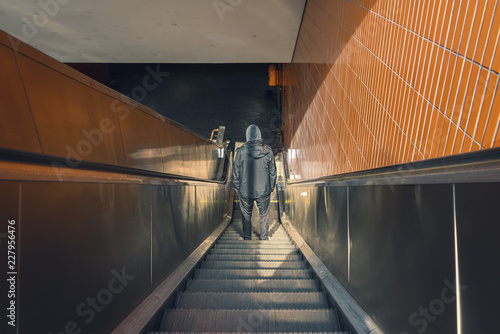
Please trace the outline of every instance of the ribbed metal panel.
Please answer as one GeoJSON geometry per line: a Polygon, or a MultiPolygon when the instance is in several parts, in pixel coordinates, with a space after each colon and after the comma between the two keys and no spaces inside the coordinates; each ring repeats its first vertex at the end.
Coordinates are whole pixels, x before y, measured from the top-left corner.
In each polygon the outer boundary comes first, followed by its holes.
{"type": "Polygon", "coordinates": [[[206,258],[207,261],[302,261],[302,255],[276,255],[272,254],[264,255],[266,254],[246,255],[240,255],[236,257],[233,255],[221,255],[209,254],[206,258]]]}
{"type": "Polygon", "coordinates": [[[186,291],[213,292],[303,292],[318,291],[318,282],[314,279],[276,279],[272,278],[270,279],[228,279],[224,280],[218,279],[190,279],[187,283],[186,291]]]}
{"type": "MultiPolygon", "coordinates": [[[[274,239],[270,240],[245,240],[244,244],[247,245],[267,245],[271,244],[274,245],[278,245],[293,246],[294,244],[289,240],[283,239],[285,240],[279,240],[274,239]]],[[[234,239],[222,239],[218,241],[218,245],[238,245],[242,244],[242,240],[234,239]]]]}
{"type": "Polygon", "coordinates": [[[229,254],[234,255],[245,254],[256,255],[260,254],[264,255],[265,254],[270,255],[268,254],[281,255],[290,255],[299,254],[298,250],[293,248],[287,249],[249,249],[219,248],[215,248],[211,250],[211,254],[229,254]]]}
{"type": "Polygon", "coordinates": [[[229,249],[227,248],[234,249],[255,249],[253,248],[262,249],[293,249],[296,247],[293,245],[284,245],[268,243],[254,244],[250,242],[246,243],[243,240],[241,243],[233,244],[217,244],[213,247],[220,249],[229,249]]]}
{"type": "Polygon", "coordinates": [[[224,293],[218,292],[181,292],[178,295],[175,307],[186,309],[323,309],[328,307],[324,293],[318,292],[312,292],[298,293],[294,292],[282,293],[259,293],[237,292],[224,293]]]}
{"type": "Polygon", "coordinates": [[[318,282],[311,278],[312,274],[302,256],[280,224],[273,223],[270,232],[271,240],[259,241],[255,232],[251,241],[238,240],[241,236],[241,222],[230,226],[195,272],[193,278],[187,281],[186,291],[178,293],[174,309],[165,310],[160,329],[166,331],[158,333],[199,333],[312,333],[317,334],[321,333],[340,334],[338,318],[335,310],[329,309],[326,297],[319,289],[318,282]]]}
{"type": "Polygon", "coordinates": [[[165,311],[162,321],[162,330],[167,331],[222,332],[226,331],[247,332],[306,331],[334,331],[339,330],[339,326],[336,314],[333,310],[264,310],[264,309],[248,311],[249,310],[203,310],[181,309],[170,309],[165,311]]]}
{"type": "Polygon", "coordinates": [[[311,278],[311,274],[309,270],[299,269],[201,269],[197,269],[194,276],[195,278],[214,279],[231,279],[244,278],[248,279],[271,278],[291,278],[295,279],[302,278],[311,278]]]}
{"type": "MultiPolygon", "coordinates": [[[[246,332],[246,334],[351,334],[348,332],[341,332],[337,331],[333,332],[326,332],[320,331],[322,332],[246,332]]],[[[213,332],[168,332],[168,334],[213,334],[213,332]]],[[[216,334],[238,334],[242,332],[240,332],[219,332],[216,334]]],[[[148,334],[167,334],[167,332],[148,332],[148,334]]]]}
{"type": "Polygon", "coordinates": [[[263,269],[305,269],[308,267],[304,262],[300,261],[293,262],[289,261],[204,261],[201,265],[202,269],[263,269]]]}

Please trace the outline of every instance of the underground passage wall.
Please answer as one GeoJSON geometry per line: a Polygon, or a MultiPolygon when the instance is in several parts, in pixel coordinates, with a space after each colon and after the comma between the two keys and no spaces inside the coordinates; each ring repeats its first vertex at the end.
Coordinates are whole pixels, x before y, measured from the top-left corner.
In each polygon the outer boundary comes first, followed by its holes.
{"type": "Polygon", "coordinates": [[[291,177],[298,179],[307,179],[480,150],[500,146],[498,131],[500,111],[500,101],[497,97],[500,65],[500,53],[497,49],[500,26],[500,15],[497,9],[497,1],[394,1],[308,0],[306,6],[292,62],[284,66],[284,137],[291,177]]]}
{"type": "Polygon", "coordinates": [[[410,1],[308,0],[306,6],[292,62],[283,66],[282,84],[284,92],[283,131],[285,150],[283,158],[289,180],[283,193],[283,218],[288,219],[314,251],[385,333],[409,334],[420,333],[466,333],[495,332],[497,326],[493,318],[486,316],[500,311],[495,301],[500,297],[495,282],[500,281],[500,271],[493,265],[498,249],[496,240],[499,214],[495,199],[500,189],[500,138],[499,134],[500,100],[498,93],[500,56],[497,50],[500,30],[500,14],[497,1],[410,1]]]}

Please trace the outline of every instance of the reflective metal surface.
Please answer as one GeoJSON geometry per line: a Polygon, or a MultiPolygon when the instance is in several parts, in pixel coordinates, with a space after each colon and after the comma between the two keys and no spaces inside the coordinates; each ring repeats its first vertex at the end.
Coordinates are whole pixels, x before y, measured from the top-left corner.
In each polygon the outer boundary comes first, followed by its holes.
{"type": "Polygon", "coordinates": [[[451,301],[454,292],[446,290],[445,297],[449,303],[445,303],[442,311],[440,299],[442,292],[455,282],[455,260],[452,185],[378,186],[364,186],[356,187],[300,184],[286,187],[286,213],[292,223],[320,258],[382,329],[387,333],[413,333],[426,327],[433,333],[456,333],[456,303],[451,301]],[[421,313],[421,308],[431,309],[440,316],[431,313],[428,320],[421,313]]]}
{"type": "Polygon", "coordinates": [[[136,109],[130,109],[128,116],[120,119],[120,127],[122,132],[124,149],[128,166],[135,168],[160,172],[164,171],[163,165],[162,148],[157,121],[158,120],[136,109]]]}
{"type": "Polygon", "coordinates": [[[423,329],[425,320],[432,333],[456,333],[456,304],[451,302],[438,312],[442,304],[429,306],[436,299],[440,299],[442,290],[448,287],[445,282],[454,282],[455,272],[452,185],[418,185],[416,186],[399,186],[349,187],[349,229],[351,245],[349,290],[354,297],[374,319],[378,319],[378,325],[387,333],[413,332],[423,329]],[[424,315],[420,315],[420,307],[432,308],[439,316],[431,314],[433,321],[426,320],[424,315]]]}
{"type": "Polygon", "coordinates": [[[117,112],[113,112],[112,108],[114,101],[109,97],[77,81],[63,75],[33,60],[22,55],[17,55],[19,66],[44,155],[45,154],[67,158],[66,164],[72,167],[77,167],[81,161],[89,161],[114,165],[126,166],[120,129],[117,112]]]}
{"type": "Polygon", "coordinates": [[[18,222],[20,247],[18,251],[19,271],[19,297],[18,308],[20,333],[55,333],[64,332],[66,328],[81,329],[83,333],[109,333],[131,311],[224,220],[226,206],[225,195],[228,191],[229,183],[224,184],[167,180],[151,180],[152,184],[127,184],[120,180],[116,184],[110,179],[108,183],[7,181],[0,181],[0,207],[3,221],[1,247],[5,246],[3,235],[7,220],[10,216],[18,222]]]}
{"type": "MultiPolygon", "coordinates": [[[[2,309],[3,321],[0,322],[0,333],[13,334],[17,333],[18,326],[12,326],[7,323],[13,319],[5,317],[11,312],[6,309],[10,307],[11,300],[15,302],[14,310],[17,310],[19,305],[19,293],[18,295],[19,283],[18,276],[14,276],[14,286],[15,296],[11,294],[11,285],[7,280],[13,276],[6,273],[12,271],[12,272],[19,271],[19,268],[10,269],[7,265],[14,265],[7,260],[16,260],[15,266],[19,264],[18,250],[19,248],[19,199],[20,183],[15,181],[7,182],[0,182],[0,246],[2,270],[0,273],[0,288],[3,293],[0,304],[2,309]],[[16,249],[11,249],[15,258],[8,258],[7,256],[12,254],[8,254],[8,242],[13,242],[9,237],[9,229],[15,233],[14,245],[16,249]],[[11,225],[12,219],[14,221],[11,225]]],[[[14,320],[19,318],[17,312],[14,320]]]]}
{"type": "Polygon", "coordinates": [[[19,72],[14,54],[12,50],[0,45],[0,106],[0,115],[1,119],[0,124],[0,146],[5,148],[29,151],[30,152],[41,153],[41,149],[38,140],[28,103],[19,72]]]}
{"type": "Polygon", "coordinates": [[[208,180],[220,180],[224,166],[220,151],[221,147],[201,137],[132,100],[104,86],[0,31],[0,52],[2,79],[0,83],[0,101],[4,107],[0,127],[0,148],[39,153],[51,157],[55,156],[63,159],[66,167],[74,168],[85,162],[136,168],[149,171],[181,175],[208,180]]]}
{"type": "Polygon", "coordinates": [[[500,270],[498,264],[499,255],[500,215],[499,199],[500,189],[500,182],[490,184],[478,184],[456,185],[457,228],[460,280],[461,289],[462,333],[484,333],[497,331],[498,323],[495,315],[499,313],[500,309],[498,301],[500,297],[499,283],[500,279],[500,270]]]}

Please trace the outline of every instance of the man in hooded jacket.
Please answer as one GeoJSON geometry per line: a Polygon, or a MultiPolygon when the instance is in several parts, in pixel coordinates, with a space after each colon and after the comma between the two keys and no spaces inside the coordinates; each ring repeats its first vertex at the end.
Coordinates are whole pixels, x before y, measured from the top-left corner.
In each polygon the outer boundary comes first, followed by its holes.
{"type": "Polygon", "coordinates": [[[270,195],[274,190],[277,176],[275,160],[271,148],[262,142],[260,130],[257,126],[252,124],[246,129],[246,138],[247,142],[237,149],[233,169],[233,181],[232,186],[238,193],[240,198],[239,202],[242,216],[244,240],[251,240],[251,220],[254,200],[259,210],[260,220],[260,240],[268,240],[269,219],[270,195]]]}

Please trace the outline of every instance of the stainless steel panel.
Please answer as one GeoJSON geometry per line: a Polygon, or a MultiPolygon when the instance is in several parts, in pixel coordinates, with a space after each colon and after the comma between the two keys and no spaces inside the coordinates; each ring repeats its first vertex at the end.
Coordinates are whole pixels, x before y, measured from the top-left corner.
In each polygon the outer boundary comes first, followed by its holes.
{"type": "Polygon", "coordinates": [[[456,305],[447,285],[453,285],[455,275],[454,256],[454,230],[452,185],[418,185],[416,186],[362,186],[349,188],[349,219],[352,248],[350,258],[350,292],[385,333],[411,333],[427,331],[429,333],[456,333],[456,305]]]}
{"type": "Polygon", "coordinates": [[[286,188],[286,195],[287,199],[292,206],[288,209],[293,213],[289,217],[295,227],[304,239],[326,265],[347,288],[348,285],[348,242],[347,238],[348,234],[347,219],[347,187],[330,187],[318,186],[304,187],[294,186],[286,188]]]}
{"type": "Polygon", "coordinates": [[[71,328],[75,333],[79,328],[84,333],[109,333],[150,291],[150,272],[151,216],[150,186],[144,185],[25,182],[22,189],[21,271],[20,280],[21,291],[19,311],[22,317],[20,328],[20,333],[59,333],[71,328]]]}
{"type": "Polygon", "coordinates": [[[14,52],[8,48],[0,45],[0,119],[0,147],[37,153],[41,153],[41,149],[32,117],[15,57],[14,52]]]}
{"type": "Polygon", "coordinates": [[[317,215],[316,208],[318,187],[303,187],[292,187],[293,194],[292,196],[294,205],[293,212],[293,221],[294,226],[308,244],[313,245],[317,245],[317,215]]]}
{"type": "Polygon", "coordinates": [[[180,175],[186,175],[183,162],[181,134],[182,130],[175,127],[167,123],[160,122],[159,126],[160,138],[161,142],[163,162],[163,171],[166,173],[180,175]]]}
{"type": "Polygon", "coordinates": [[[189,239],[191,251],[195,249],[213,230],[221,221],[224,203],[218,200],[217,195],[223,195],[222,191],[222,187],[209,184],[204,185],[198,184],[194,190],[194,188],[190,189],[191,193],[189,211],[189,239]]]}
{"type": "Polygon", "coordinates": [[[123,140],[123,144],[126,156],[128,166],[135,168],[160,172],[164,172],[163,163],[163,158],[162,145],[160,139],[159,128],[158,124],[159,120],[134,108],[130,108],[128,116],[120,119],[120,124],[123,140]]]}
{"type": "Polygon", "coordinates": [[[499,258],[500,214],[499,200],[500,188],[500,183],[490,184],[464,184],[456,185],[456,197],[458,246],[460,281],[461,288],[462,333],[494,333],[498,331],[498,323],[496,317],[500,310],[499,302],[500,296],[499,284],[500,280],[500,269],[498,265],[499,258]]]}
{"type": "Polygon", "coordinates": [[[19,66],[44,154],[52,155],[69,158],[68,163],[71,167],[77,166],[81,160],[125,166],[121,135],[119,130],[118,115],[122,115],[113,99],[81,83],[35,61],[19,54],[18,58],[19,66]]]}
{"type": "Polygon", "coordinates": [[[7,266],[12,264],[7,261],[13,259],[8,257],[8,247],[8,242],[13,240],[9,239],[9,226],[12,226],[10,230],[14,232],[15,237],[14,242],[15,249],[11,249],[16,261],[15,265],[19,266],[19,255],[20,239],[19,232],[20,228],[19,213],[19,202],[18,204],[20,183],[12,181],[0,181],[0,263],[2,263],[2,270],[0,273],[0,287],[2,294],[0,306],[2,310],[2,320],[0,324],[0,333],[11,334],[17,333],[19,320],[19,276],[15,275],[7,275],[7,272],[12,272],[19,271],[19,267],[11,269],[7,266]],[[6,318],[10,313],[7,308],[12,308],[10,302],[11,300],[15,302],[15,318],[6,318]],[[14,289],[11,289],[11,285],[7,280],[14,276],[13,284],[14,289]],[[12,326],[7,323],[14,320],[15,326],[12,326]],[[11,295],[11,290],[15,290],[15,296],[11,295]]]}
{"type": "Polygon", "coordinates": [[[152,254],[153,276],[153,289],[166,277],[190,254],[189,249],[189,222],[188,218],[189,200],[189,187],[186,185],[171,185],[167,186],[152,186],[152,254]]]}
{"type": "Polygon", "coordinates": [[[346,288],[348,287],[348,249],[349,245],[348,238],[347,209],[347,187],[318,187],[319,190],[316,204],[317,210],[317,243],[315,246],[315,252],[325,264],[346,288]]]}

